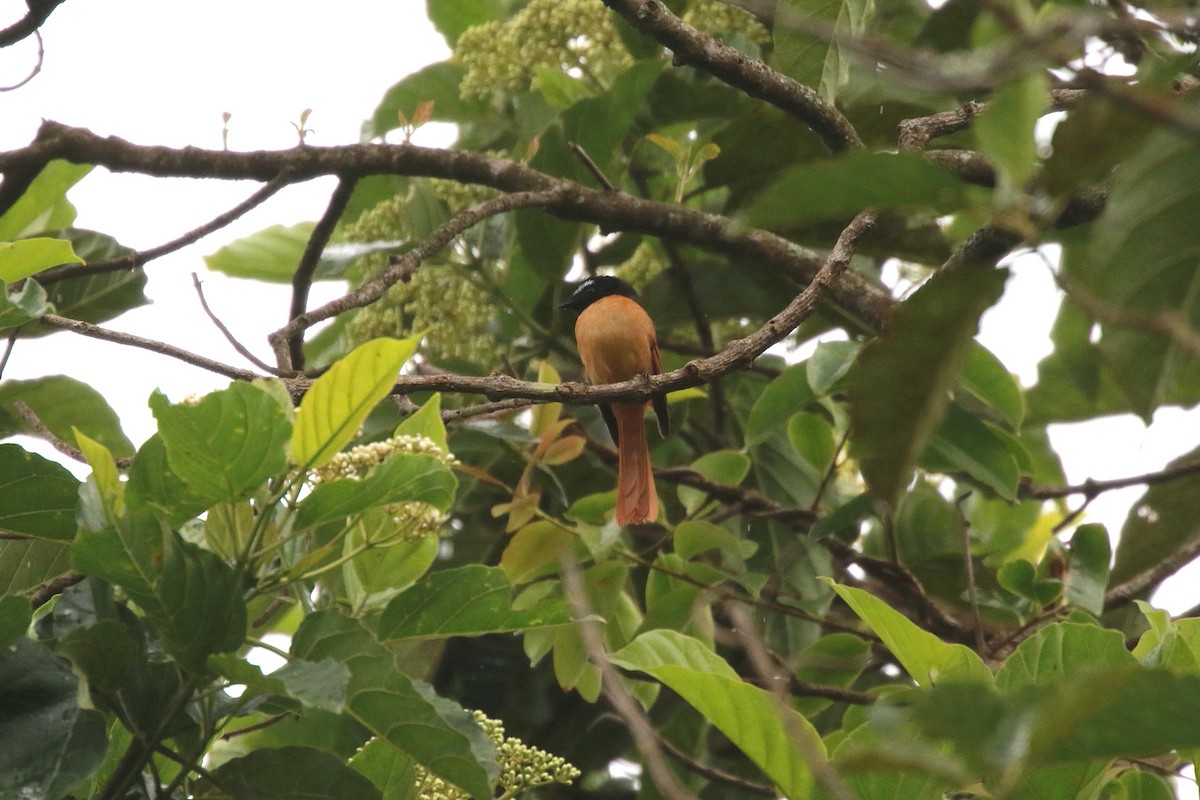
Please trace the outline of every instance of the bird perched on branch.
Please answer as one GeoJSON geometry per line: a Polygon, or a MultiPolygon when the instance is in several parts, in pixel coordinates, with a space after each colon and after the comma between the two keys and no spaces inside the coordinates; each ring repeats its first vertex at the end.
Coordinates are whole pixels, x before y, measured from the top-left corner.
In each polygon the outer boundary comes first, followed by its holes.
{"type": "MultiPolygon", "coordinates": [[[[592,385],[622,382],[639,376],[662,373],[662,366],[653,323],[638,301],[636,291],[626,282],[610,275],[585,279],[560,307],[578,312],[575,335],[586,378],[592,385]]],[[[654,522],[658,515],[658,502],[649,455],[644,422],[645,402],[600,404],[600,410],[618,450],[618,469],[616,519],[620,525],[654,522]]],[[[669,434],[668,408],[665,396],[656,396],[651,400],[662,436],[669,434]]]]}

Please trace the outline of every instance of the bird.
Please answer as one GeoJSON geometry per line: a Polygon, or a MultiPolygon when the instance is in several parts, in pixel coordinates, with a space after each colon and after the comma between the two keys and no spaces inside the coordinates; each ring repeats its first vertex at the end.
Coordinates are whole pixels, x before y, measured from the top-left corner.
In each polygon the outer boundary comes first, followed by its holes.
{"type": "MultiPolygon", "coordinates": [[[[640,376],[662,373],[662,366],[653,321],[640,304],[636,290],[628,283],[614,276],[594,276],[580,282],[570,297],[558,307],[578,312],[574,332],[586,380],[594,385],[621,382],[640,376]]],[[[600,412],[618,449],[618,472],[615,517],[618,524],[624,526],[657,521],[659,506],[650,461],[644,421],[645,402],[600,404],[600,412]]],[[[671,429],[666,397],[658,395],[651,399],[661,436],[668,436],[671,429]]]]}

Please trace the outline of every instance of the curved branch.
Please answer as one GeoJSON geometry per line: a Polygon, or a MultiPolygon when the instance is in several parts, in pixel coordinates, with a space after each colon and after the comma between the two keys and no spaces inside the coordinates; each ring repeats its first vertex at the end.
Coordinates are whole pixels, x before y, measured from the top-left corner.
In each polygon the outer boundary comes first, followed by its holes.
{"type": "MultiPolygon", "coordinates": [[[[561,191],[561,199],[544,207],[548,213],[565,220],[595,224],[605,231],[630,231],[680,241],[725,255],[741,263],[767,266],[807,284],[822,265],[822,256],[775,234],[745,226],[726,217],[604,190],[592,189],[538,171],[520,163],[468,152],[400,145],[364,144],[327,147],[303,146],[284,151],[243,152],[136,145],[116,137],[102,137],[82,129],[46,121],[32,145],[0,154],[0,172],[22,174],[56,158],[102,166],[114,172],[132,172],[160,177],[183,177],[267,181],[285,172],[294,183],[324,175],[359,176],[385,174],[440,178],[489,186],[504,192],[561,191]]],[[[829,290],[826,299],[867,329],[877,329],[896,303],[888,292],[858,273],[848,271],[829,290]]]]}
{"type": "Polygon", "coordinates": [[[0,48],[11,46],[36,33],[58,6],[66,0],[27,0],[28,13],[18,21],[0,31],[0,48]]]}
{"type": "Polygon", "coordinates": [[[815,132],[829,151],[836,153],[863,147],[862,142],[852,125],[836,108],[812,89],[725,44],[718,39],[691,26],[675,15],[660,0],[604,0],[606,5],[620,15],[635,29],[672,50],[677,64],[691,66],[704,71],[751,96],[768,102],[801,121],[815,132]]]}

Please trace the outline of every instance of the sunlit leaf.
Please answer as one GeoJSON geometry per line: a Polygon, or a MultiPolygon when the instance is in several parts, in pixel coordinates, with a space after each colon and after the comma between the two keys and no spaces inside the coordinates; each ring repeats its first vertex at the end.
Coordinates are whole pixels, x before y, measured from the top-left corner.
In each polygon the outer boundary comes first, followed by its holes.
{"type": "Polygon", "coordinates": [[[21,195],[0,218],[0,241],[11,241],[46,231],[66,228],[74,222],[76,214],[75,208],[66,198],[66,192],[94,168],[87,164],[76,164],[56,159],[45,165],[21,195]]]}
{"type": "Polygon", "coordinates": [[[61,239],[41,238],[33,238],[12,242],[0,242],[0,281],[13,282],[26,278],[51,267],[67,264],[76,264],[84,262],[74,251],[70,242],[61,239]]]}
{"type": "Polygon", "coordinates": [[[420,340],[418,336],[403,340],[375,339],[361,345],[336,363],[313,383],[304,397],[297,412],[291,439],[291,456],[294,463],[310,468],[321,466],[352,439],[375,405],[386,396],[394,384],[401,367],[414,352],[420,340]]]}

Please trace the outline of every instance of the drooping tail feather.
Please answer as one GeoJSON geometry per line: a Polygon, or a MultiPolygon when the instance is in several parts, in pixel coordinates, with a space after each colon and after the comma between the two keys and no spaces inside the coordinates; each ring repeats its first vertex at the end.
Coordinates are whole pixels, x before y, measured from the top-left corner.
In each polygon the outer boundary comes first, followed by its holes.
{"type": "Polygon", "coordinates": [[[616,418],[618,431],[618,472],[616,510],[616,522],[622,526],[656,521],[658,516],[658,500],[650,460],[644,422],[644,405],[613,404],[612,409],[616,418]]]}

